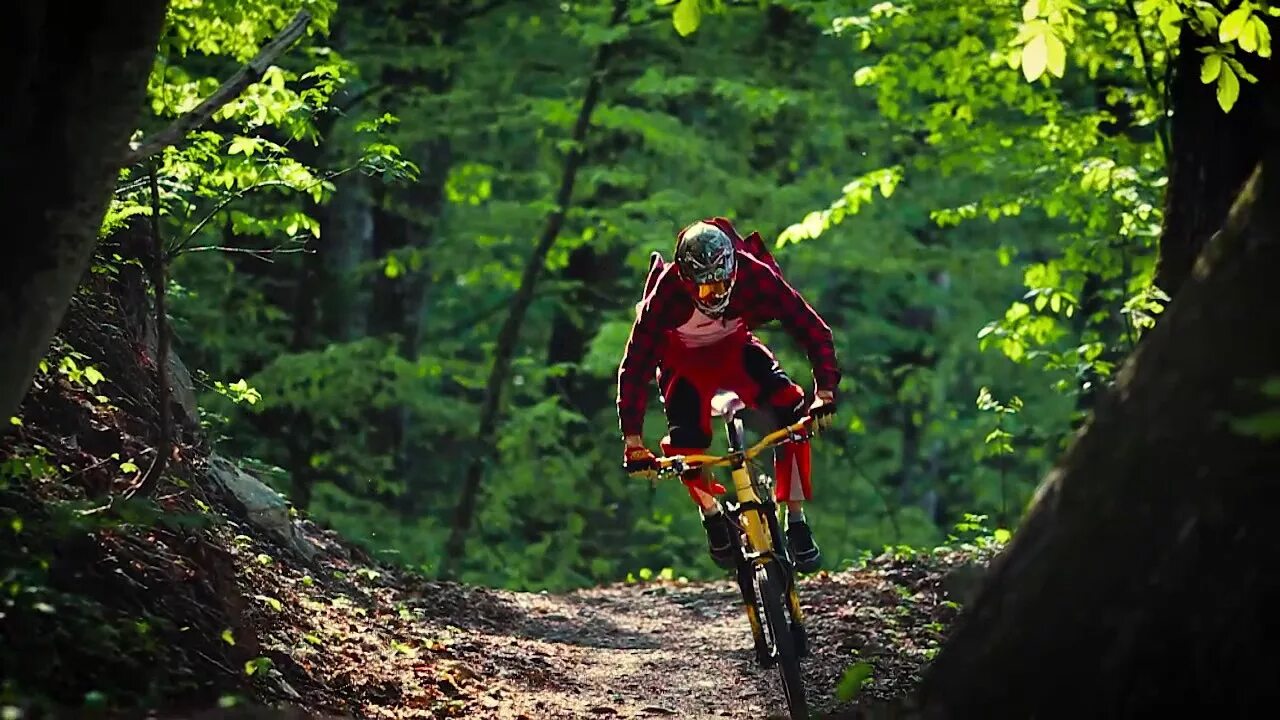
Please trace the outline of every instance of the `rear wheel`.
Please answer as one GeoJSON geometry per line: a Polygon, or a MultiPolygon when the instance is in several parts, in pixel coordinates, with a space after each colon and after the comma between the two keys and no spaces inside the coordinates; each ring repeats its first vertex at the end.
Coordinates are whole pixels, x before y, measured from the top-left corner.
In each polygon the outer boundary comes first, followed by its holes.
{"type": "Polygon", "coordinates": [[[800,662],[787,607],[787,595],[780,568],[772,561],[756,567],[755,576],[755,586],[756,596],[759,600],[763,617],[763,623],[781,678],[790,716],[793,720],[808,719],[808,713],[806,693],[800,668],[800,662]]]}

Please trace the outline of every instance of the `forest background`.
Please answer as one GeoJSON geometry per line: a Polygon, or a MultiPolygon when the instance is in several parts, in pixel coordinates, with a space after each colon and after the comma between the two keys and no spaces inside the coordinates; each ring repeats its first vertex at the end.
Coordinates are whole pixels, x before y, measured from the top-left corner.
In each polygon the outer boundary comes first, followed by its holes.
{"type": "MultiPolygon", "coordinates": [[[[996,3],[672,2],[384,2],[175,0],[169,6],[139,137],[146,139],[198,105],[301,11],[304,34],[202,129],[156,154],[154,172],[143,162],[122,170],[92,272],[118,278],[142,268],[136,248],[157,217],[165,240],[166,310],[173,350],[194,381],[188,429],[222,455],[246,459],[297,508],[386,559],[479,585],[557,590],[661,573],[715,577],[696,515],[682,489],[629,479],[621,469],[614,377],[651,251],[669,257],[675,231],[694,219],[721,214],[766,237],[787,277],[833,327],[843,374],[836,428],[816,442],[811,523],[832,568],[893,545],[931,546],[976,523],[1014,530],[1033,490],[1162,305],[1155,261],[1167,172],[1170,60],[1184,25],[1224,31],[1198,78],[1227,110],[1251,78],[1240,57],[1271,54],[1262,19],[1173,1],[996,3]]],[[[56,345],[40,369],[96,384],[91,358],[56,345]]],[[[761,333],[796,379],[811,383],[805,356],[779,327],[761,333]]],[[[652,400],[645,435],[655,445],[665,425],[652,400]]],[[[121,458],[122,470],[147,466],[145,458],[121,458]]]]}

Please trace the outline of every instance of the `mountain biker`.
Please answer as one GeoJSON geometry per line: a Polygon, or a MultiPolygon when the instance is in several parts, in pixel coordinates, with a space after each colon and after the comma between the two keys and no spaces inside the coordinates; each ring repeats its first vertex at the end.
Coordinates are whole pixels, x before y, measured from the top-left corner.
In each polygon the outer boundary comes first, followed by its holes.
{"type": "MultiPolygon", "coordinates": [[[[805,391],[784,372],[769,349],[750,331],[775,319],[806,349],[815,382],[815,399],[806,411],[817,421],[826,422],[835,409],[835,391],[840,378],[830,327],[785,279],[757,231],[743,239],[728,219],[718,216],[691,223],[677,234],[672,264],[665,264],[654,251],[644,290],[618,372],[618,405],[626,471],[634,473],[652,470],[657,460],[642,438],[648,383],[656,377],[669,429],[660,446],[667,455],[704,453],[711,441],[710,402],[717,389],[734,390],[748,407],[764,409],[777,429],[805,416],[805,391]]],[[[804,515],[803,502],[811,499],[809,444],[805,441],[780,445],[775,455],[776,499],[788,505],[787,534],[798,572],[811,573],[820,567],[821,555],[804,515]]],[[[691,470],[682,479],[701,511],[711,557],[721,567],[732,568],[734,555],[730,523],[712,494],[726,491],[700,470],[691,470]]]]}

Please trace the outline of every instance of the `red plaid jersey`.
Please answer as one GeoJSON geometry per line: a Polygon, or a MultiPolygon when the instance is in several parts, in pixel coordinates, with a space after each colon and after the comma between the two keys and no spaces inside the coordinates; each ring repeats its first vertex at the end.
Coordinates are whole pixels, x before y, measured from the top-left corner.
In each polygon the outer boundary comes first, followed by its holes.
{"type": "MultiPolygon", "coordinates": [[[[737,254],[737,276],[730,302],[725,311],[725,318],[741,318],[749,331],[776,319],[807,352],[817,389],[834,391],[840,378],[831,329],[803,298],[771,265],[740,249],[737,254]]],[[[617,404],[622,435],[641,435],[647,402],[647,392],[668,342],[680,342],[673,331],[688,321],[694,311],[693,301],[672,263],[662,269],[637,308],[637,314],[619,367],[617,404]]]]}

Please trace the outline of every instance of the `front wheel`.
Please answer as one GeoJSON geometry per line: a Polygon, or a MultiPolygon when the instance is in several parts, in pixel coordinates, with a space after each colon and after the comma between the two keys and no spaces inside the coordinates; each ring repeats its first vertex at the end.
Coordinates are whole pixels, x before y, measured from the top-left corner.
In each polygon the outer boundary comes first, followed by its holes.
{"type": "Polygon", "coordinates": [[[779,569],[773,561],[756,567],[755,576],[755,590],[761,606],[764,622],[772,652],[772,659],[777,663],[790,716],[794,720],[807,720],[808,714],[806,694],[800,667],[799,655],[789,619],[786,588],[779,569]]]}

